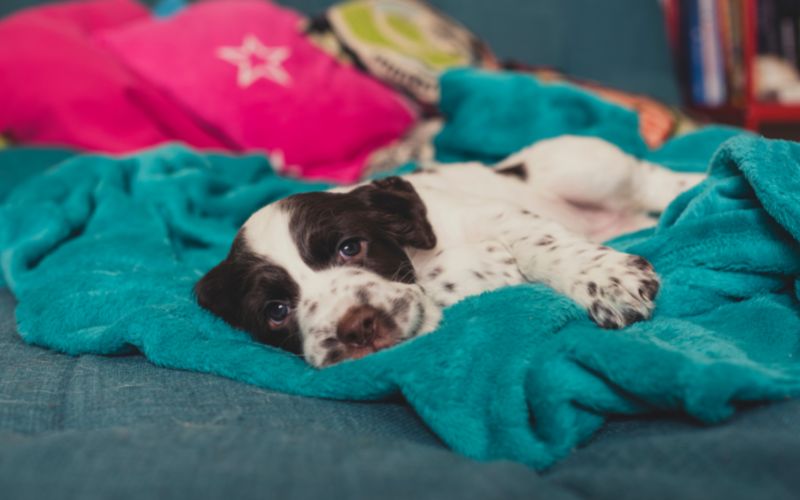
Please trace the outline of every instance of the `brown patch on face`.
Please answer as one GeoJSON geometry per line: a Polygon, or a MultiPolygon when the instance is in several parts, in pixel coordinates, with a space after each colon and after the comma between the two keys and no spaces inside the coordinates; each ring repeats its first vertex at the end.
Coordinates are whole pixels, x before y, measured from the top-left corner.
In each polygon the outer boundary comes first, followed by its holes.
{"type": "Polygon", "coordinates": [[[436,239],[427,217],[426,207],[410,183],[397,177],[391,177],[357,188],[348,193],[317,192],[294,195],[279,202],[279,207],[290,214],[290,232],[301,257],[308,266],[316,270],[338,265],[356,265],[370,270],[388,280],[414,284],[416,279],[413,266],[405,252],[404,247],[431,249],[435,246],[436,239]],[[362,240],[367,246],[364,256],[355,263],[342,263],[339,258],[339,246],[354,239],[362,240]]]}
{"type": "Polygon", "coordinates": [[[199,280],[194,289],[199,305],[220,317],[232,326],[246,331],[257,341],[284,349],[301,355],[302,347],[298,323],[296,318],[292,312],[280,325],[272,325],[265,309],[270,302],[282,302],[288,304],[292,311],[296,308],[299,298],[299,287],[286,270],[267,259],[252,252],[247,245],[245,235],[241,232],[234,241],[227,257],[199,280]]]}

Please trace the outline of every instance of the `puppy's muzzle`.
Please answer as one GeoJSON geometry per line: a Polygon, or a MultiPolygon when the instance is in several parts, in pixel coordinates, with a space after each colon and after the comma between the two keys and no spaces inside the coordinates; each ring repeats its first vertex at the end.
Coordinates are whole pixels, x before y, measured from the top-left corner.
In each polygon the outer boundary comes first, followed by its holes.
{"type": "Polygon", "coordinates": [[[351,307],[338,322],[336,329],[337,336],[341,343],[350,351],[346,357],[357,358],[378,350],[389,347],[397,343],[400,333],[398,326],[392,318],[385,312],[371,305],[364,304],[351,307]]]}

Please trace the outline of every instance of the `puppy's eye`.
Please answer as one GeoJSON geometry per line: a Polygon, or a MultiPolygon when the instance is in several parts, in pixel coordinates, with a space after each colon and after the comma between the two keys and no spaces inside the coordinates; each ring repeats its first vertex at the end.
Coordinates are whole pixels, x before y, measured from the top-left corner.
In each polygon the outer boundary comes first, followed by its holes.
{"type": "Polygon", "coordinates": [[[274,301],[276,302],[269,302],[266,307],[266,313],[270,323],[273,327],[282,325],[288,317],[290,309],[287,303],[274,301]]]}
{"type": "Polygon", "coordinates": [[[367,243],[365,240],[357,238],[352,238],[342,242],[339,246],[338,253],[341,258],[346,261],[352,260],[362,256],[366,253],[367,243]]]}

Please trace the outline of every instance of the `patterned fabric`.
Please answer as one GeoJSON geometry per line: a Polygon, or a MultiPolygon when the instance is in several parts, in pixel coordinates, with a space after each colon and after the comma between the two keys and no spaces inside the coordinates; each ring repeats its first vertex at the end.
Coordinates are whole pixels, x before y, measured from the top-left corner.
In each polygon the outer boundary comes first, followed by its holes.
{"type": "Polygon", "coordinates": [[[456,21],[435,10],[425,2],[413,0],[349,0],[329,8],[324,17],[315,21],[309,31],[320,39],[321,44],[339,51],[377,78],[405,92],[423,104],[432,105],[438,102],[439,95],[438,78],[447,69],[460,66],[493,66],[494,60],[488,47],[479,39],[456,21]]]}
{"type": "Polygon", "coordinates": [[[393,171],[399,166],[409,163],[425,163],[433,160],[435,155],[433,143],[434,138],[441,130],[444,121],[438,118],[432,118],[420,122],[414,127],[401,139],[387,146],[376,151],[369,157],[363,178],[373,177],[377,174],[393,171]]]}

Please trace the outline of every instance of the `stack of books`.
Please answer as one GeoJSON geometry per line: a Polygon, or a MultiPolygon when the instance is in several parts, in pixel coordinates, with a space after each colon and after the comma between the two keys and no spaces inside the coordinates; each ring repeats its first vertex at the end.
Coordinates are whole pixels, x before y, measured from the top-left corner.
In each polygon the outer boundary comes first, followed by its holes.
{"type": "MultiPolygon", "coordinates": [[[[745,87],[746,73],[744,57],[744,41],[743,18],[745,14],[745,0],[677,0],[668,7],[667,15],[673,17],[670,23],[672,40],[678,55],[678,69],[686,94],[694,105],[706,107],[741,106],[745,101],[745,87]]],[[[773,2],[778,3],[784,0],[762,0],[762,3],[773,2]]],[[[798,0],[787,0],[794,4],[798,0]]]]}
{"type": "MultiPolygon", "coordinates": [[[[745,0],[675,0],[665,4],[672,42],[678,56],[678,69],[686,94],[694,105],[703,107],[740,106],[745,104],[745,90],[746,70],[744,56],[744,41],[743,18],[747,12],[745,0]]],[[[800,0],[756,0],[758,18],[755,22],[757,36],[757,50],[759,54],[767,54],[779,57],[800,69],[800,0]]]]}

